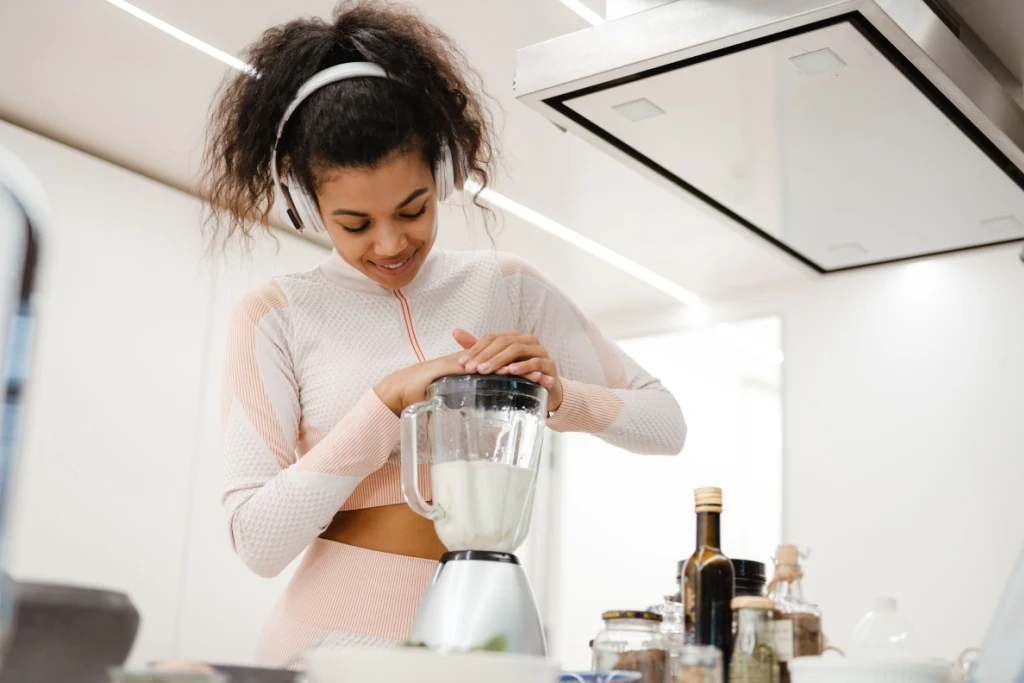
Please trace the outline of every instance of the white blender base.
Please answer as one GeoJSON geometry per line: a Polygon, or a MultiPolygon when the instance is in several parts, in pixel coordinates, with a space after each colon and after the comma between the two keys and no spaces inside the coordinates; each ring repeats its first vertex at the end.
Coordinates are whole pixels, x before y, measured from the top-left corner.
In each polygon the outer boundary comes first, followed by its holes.
{"type": "Polygon", "coordinates": [[[508,652],[546,656],[546,644],[536,604],[524,569],[513,554],[486,551],[459,551],[446,553],[420,603],[413,623],[410,639],[412,643],[422,643],[432,649],[465,651],[480,647],[495,637],[505,636],[508,652]]]}

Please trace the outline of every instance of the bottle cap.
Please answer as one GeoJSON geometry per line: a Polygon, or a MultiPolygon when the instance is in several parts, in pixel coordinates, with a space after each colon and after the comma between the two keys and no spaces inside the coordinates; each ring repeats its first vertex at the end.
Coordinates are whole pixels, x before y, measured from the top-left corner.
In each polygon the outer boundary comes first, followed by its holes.
{"type": "Polygon", "coordinates": [[[627,619],[638,619],[646,621],[661,622],[663,619],[662,615],[646,610],[613,610],[602,613],[602,619],[606,621],[610,620],[627,619]]]}
{"type": "Polygon", "coordinates": [[[888,614],[895,614],[897,611],[898,603],[896,598],[888,596],[881,596],[874,599],[874,611],[876,612],[888,614]]]}
{"type": "Polygon", "coordinates": [[[792,544],[783,544],[777,547],[776,560],[777,565],[799,566],[799,551],[796,545],[792,544]]]}
{"type": "Polygon", "coordinates": [[[770,598],[754,596],[740,596],[732,599],[731,606],[732,610],[746,609],[773,610],[775,606],[774,601],[770,598]]]}
{"type": "Polygon", "coordinates": [[[722,489],[715,487],[703,487],[695,489],[695,508],[696,512],[722,512],[722,489]]]}

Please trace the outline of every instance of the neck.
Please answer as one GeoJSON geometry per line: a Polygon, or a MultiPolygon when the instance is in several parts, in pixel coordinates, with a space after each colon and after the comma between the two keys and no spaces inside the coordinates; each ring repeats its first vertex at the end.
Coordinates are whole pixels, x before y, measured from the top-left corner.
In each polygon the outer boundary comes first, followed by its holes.
{"type": "Polygon", "coordinates": [[[699,512],[697,515],[697,543],[698,547],[707,547],[717,549],[721,547],[720,532],[720,513],[716,512],[699,512]]]}

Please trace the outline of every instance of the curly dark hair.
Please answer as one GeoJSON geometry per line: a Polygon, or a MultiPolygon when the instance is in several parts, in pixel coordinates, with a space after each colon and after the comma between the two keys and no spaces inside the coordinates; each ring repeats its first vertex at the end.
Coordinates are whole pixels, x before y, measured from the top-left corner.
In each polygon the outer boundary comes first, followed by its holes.
{"type": "MultiPolygon", "coordinates": [[[[278,124],[301,84],[320,70],[345,62],[368,61],[382,66],[391,78],[363,78],[346,80],[325,86],[306,99],[290,118],[278,147],[278,163],[286,165],[311,196],[315,196],[318,169],[337,167],[372,167],[397,152],[419,149],[432,167],[444,143],[463,158],[468,176],[485,187],[493,175],[496,157],[493,117],[481,77],[450,38],[411,7],[378,0],[344,0],[336,7],[332,22],[313,17],[297,19],[269,29],[245,50],[243,57],[256,71],[258,78],[241,72],[226,81],[212,107],[200,179],[203,193],[210,205],[205,227],[225,241],[239,235],[248,241],[258,229],[267,230],[275,196],[270,164],[278,124]]],[[[473,201],[480,207],[478,190],[473,201]]]]}

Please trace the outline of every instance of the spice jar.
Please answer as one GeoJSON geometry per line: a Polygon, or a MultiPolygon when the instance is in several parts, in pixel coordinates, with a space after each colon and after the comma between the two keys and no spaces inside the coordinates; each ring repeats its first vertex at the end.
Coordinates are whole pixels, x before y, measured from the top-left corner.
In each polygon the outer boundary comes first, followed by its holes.
{"type": "Polygon", "coordinates": [[[672,671],[674,678],[665,677],[666,683],[723,683],[722,652],[713,646],[702,646],[686,644],[672,659],[672,671]]]}
{"type": "Polygon", "coordinates": [[[685,644],[685,628],[684,624],[685,608],[681,603],[675,601],[673,596],[666,596],[665,602],[649,609],[651,611],[662,616],[662,620],[659,626],[660,646],[666,650],[667,656],[667,672],[664,683],[675,683],[678,679],[676,662],[685,644]]]}
{"type": "Polygon", "coordinates": [[[640,683],[664,683],[667,655],[664,639],[659,631],[663,616],[651,611],[609,611],[601,614],[606,626],[595,638],[592,646],[593,660],[593,671],[601,673],[616,671],[631,671],[641,673],[640,683]]]}
{"type": "Polygon", "coordinates": [[[821,613],[816,605],[804,599],[802,589],[803,573],[800,564],[800,556],[797,546],[785,543],[777,548],[775,574],[769,586],[769,595],[775,603],[774,624],[776,655],[780,664],[780,683],[789,683],[788,663],[795,658],[822,654],[824,646],[822,631],[821,613]]]}
{"type": "Polygon", "coordinates": [[[764,597],[742,596],[733,599],[731,604],[736,618],[737,631],[729,664],[729,683],[778,683],[778,667],[775,653],[772,626],[773,600],[764,597]]]}

